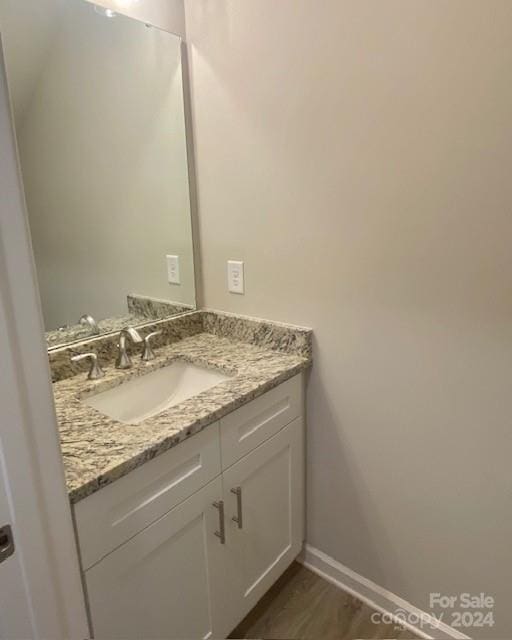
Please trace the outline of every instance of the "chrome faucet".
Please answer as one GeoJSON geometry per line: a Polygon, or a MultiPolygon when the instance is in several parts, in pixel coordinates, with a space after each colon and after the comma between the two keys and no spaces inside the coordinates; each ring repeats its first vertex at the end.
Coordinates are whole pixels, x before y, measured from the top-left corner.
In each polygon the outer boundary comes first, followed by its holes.
{"type": "Polygon", "coordinates": [[[119,351],[116,363],[116,368],[121,369],[128,369],[132,367],[132,361],[126,350],[126,341],[129,337],[133,343],[138,343],[142,342],[142,338],[136,329],[132,327],[126,327],[119,333],[119,351]]]}
{"type": "Polygon", "coordinates": [[[91,353],[79,354],[71,357],[71,362],[79,362],[85,359],[90,359],[90,368],[88,374],[88,380],[96,380],[101,378],[105,375],[99,364],[97,354],[94,352],[89,352],[91,353]]]}
{"type": "Polygon", "coordinates": [[[90,327],[92,335],[96,335],[100,333],[100,330],[97,323],[93,317],[89,314],[83,314],[79,320],[79,324],[85,327],[90,327]]]}

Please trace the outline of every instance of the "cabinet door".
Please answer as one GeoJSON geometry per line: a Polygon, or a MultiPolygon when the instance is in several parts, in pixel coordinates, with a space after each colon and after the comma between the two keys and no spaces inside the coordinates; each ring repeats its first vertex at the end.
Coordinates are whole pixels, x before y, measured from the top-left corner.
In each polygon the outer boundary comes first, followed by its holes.
{"type": "Polygon", "coordinates": [[[226,509],[227,542],[231,593],[226,594],[233,627],[238,624],[300,552],[302,547],[304,534],[304,434],[302,418],[298,418],[222,474],[226,509]],[[242,518],[241,527],[232,518],[242,518]]]}
{"type": "Polygon", "coordinates": [[[226,547],[215,534],[219,527],[219,510],[212,505],[221,498],[222,484],[219,477],[114,551],[85,573],[94,636],[97,640],[121,638],[125,639],[176,638],[208,638],[224,631],[221,618],[222,609],[217,600],[220,596],[216,589],[223,583],[226,547]]]}

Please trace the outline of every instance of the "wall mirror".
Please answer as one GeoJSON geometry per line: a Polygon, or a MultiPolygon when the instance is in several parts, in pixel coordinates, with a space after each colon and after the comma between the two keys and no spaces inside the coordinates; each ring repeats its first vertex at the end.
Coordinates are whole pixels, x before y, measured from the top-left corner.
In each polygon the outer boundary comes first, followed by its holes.
{"type": "Polygon", "coordinates": [[[46,335],[49,348],[97,334],[116,331],[129,324],[136,325],[195,309],[195,287],[180,37],[83,0],[1,0],[0,23],[30,227],[43,310],[46,335]]]}

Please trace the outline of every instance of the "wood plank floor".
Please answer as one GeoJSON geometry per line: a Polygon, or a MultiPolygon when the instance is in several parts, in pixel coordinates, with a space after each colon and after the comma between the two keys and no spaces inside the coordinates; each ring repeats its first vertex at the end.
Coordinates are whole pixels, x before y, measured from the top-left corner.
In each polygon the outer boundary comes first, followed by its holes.
{"type": "Polygon", "coordinates": [[[246,638],[266,640],[287,640],[320,639],[324,640],[385,639],[394,639],[417,638],[412,632],[391,625],[377,624],[371,621],[372,608],[332,585],[298,563],[294,563],[268,592],[231,635],[230,638],[246,638]]]}

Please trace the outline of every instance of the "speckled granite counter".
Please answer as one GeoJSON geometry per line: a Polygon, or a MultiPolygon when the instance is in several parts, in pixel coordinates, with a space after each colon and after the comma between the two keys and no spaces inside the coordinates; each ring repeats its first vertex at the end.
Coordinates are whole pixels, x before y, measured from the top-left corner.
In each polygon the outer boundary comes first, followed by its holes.
{"type": "MultiPolygon", "coordinates": [[[[132,370],[118,371],[110,364],[103,379],[93,382],[81,374],[55,382],[53,386],[67,483],[71,502],[75,503],[203,429],[225,415],[309,367],[311,363],[311,333],[300,350],[292,349],[287,353],[224,337],[218,333],[198,333],[158,349],[156,360],[146,364],[137,359],[132,370]],[[117,386],[130,379],[169,364],[175,360],[183,360],[220,370],[234,377],[137,425],[123,424],[105,416],[82,402],[83,397],[117,386]]],[[[308,336],[307,330],[297,328],[297,335],[308,336]]],[[[261,331],[258,321],[246,319],[261,331]]],[[[275,325],[278,331],[283,332],[287,325],[275,325]]],[[[233,316],[220,316],[234,323],[233,316]]],[[[206,318],[212,323],[212,313],[206,318]]]]}

